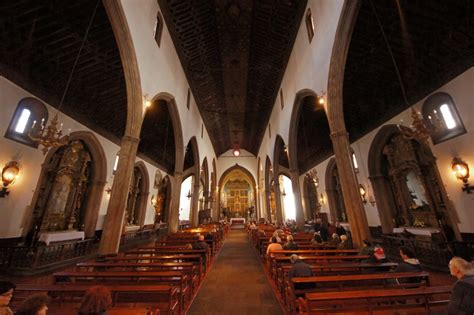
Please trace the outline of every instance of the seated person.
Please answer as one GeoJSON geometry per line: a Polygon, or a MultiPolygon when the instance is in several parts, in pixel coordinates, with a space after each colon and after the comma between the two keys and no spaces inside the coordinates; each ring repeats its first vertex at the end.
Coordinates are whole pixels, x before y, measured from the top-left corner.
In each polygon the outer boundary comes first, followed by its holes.
{"type": "Polygon", "coordinates": [[[281,237],[284,233],[285,232],[281,229],[276,229],[278,230],[275,230],[272,236],[269,241],[271,242],[271,239],[274,237],[276,237],[278,243],[281,243],[282,242],[281,237]]]}
{"type": "MultiPolygon", "coordinates": [[[[288,277],[289,281],[296,277],[309,277],[314,276],[310,266],[301,260],[299,256],[295,254],[290,256],[290,260],[293,265],[288,272],[288,277]]],[[[295,290],[302,290],[311,289],[315,288],[315,283],[303,283],[295,285],[295,290]]],[[[305,296],[302,294],[298,294],[295,296],[300,297],[305,296]]]]}
{"type": "Polygon", "coordinates": [[[45,294],[36,294],[31,296],[30,296],[23,301],[18,309],[15,314],[18,315],[47,315],[48,305],[51,300],[49,296],[45,294]]]}
{"type": "Polygon", "coordinates": [[[8,307],[8,305],[13,296],[14,289],[17,287],[12,283],[8,281],[0,281],[0,315],[13,315],[13,311],[8,307]]]}
{"type": "Polygon", "coordinates": [[[287,243],[284,244],[283,247],[284,250],[298,250],[298,246],[294,241],[294,239],[292,235],[288,235],[287,238],[287,243]]]}
{"type": "Polygon", "coordinates": [[[347,235],[341,235],[340,237],[341,241],[340,242],[337,246],[337,248],[343,250],[348,249],[352,249],[351,244],[349,243],[347,235]]]}
{"type": "Polygon", "coordinates": [[[364,239],[363,242],[363,246],[360,250],[358,254],[360,256],[372,255],[374,248],[371,241],[367,239],[364,239]]]}
{"type": "MultiPolygon", "coordinates": [[[[399,249],[400,255],[403,261],[399,263],[394,272],[421,272],[422,270],[419,261],[415,257],[415,255],[411,248],[402,245],[399,249]]],[[[396,280],[400,283],[418,283],[422,280],[417,277],[412,278],[396,280]]]]}
{"type": "Polygon", "coordinates": [[[209,246],[204,240],[205,239],[203,235],[199,235],[199,237],[198,241],[197,241],[192,244],[192,248],[198,250],[206,250],[210,247],[209,246]]]}
{"type": "Polygon", "coordinates": [[[272,237],[271,239],[271,243],[268,245],[267,250],[266,252],[267,256],[271,255],[271,252],[277,250],[283,250],[283,247],[278,242],[276,237],[272,237]]]}
{"type": "Polygon", "coordinates": [[[452,290],[450,301],[447,307],[446,315],[461,315],[474,314],[474,265],[459,257],[453,257],[449,263],[450,274],[458,279],[455,283],[452,290]]]}
{"type": "Polygon", "coordinates": [[[318,232],[315,232],[314,235],[313,239],[311,241],[312,244],[323,244],[323,240],[318,232]]]}
{"type": "Polygon", "coordinates": [[[347,233],[345,229],[341,224],[341,223],[337,221],[336,224],[336,232],[339,236],[346,235],[347,235],[347,233]]]}
{"type": "Polygon", "coordinates": [[[112,300],[111,293],[107,287],[99,285],[89,287],[83,297],[82,302],[79,308],[78,315],[92,315],[90,314],[99,315],[103,315],[107,314],[107,310],[112,306],[112,300]]]}
{"type": "Polygon", "coordinates": [[[338,246],[341,241],[341,240],[338,234],[337,233],[333,233],[331,237],[331,241],[330,239],[329,244],[338,246]]]}

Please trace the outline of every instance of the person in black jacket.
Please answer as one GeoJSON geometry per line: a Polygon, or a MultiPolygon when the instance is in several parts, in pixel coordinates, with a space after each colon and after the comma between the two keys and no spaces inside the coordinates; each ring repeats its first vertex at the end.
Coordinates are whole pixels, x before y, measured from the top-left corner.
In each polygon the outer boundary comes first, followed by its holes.
{"type": "MultiPolygon", "coordinates": [[[[296,277],[309,277],[313,276],[313,273],[310,266],[301,260],[299,256],[295,254],[294,254],[290,256],[290,260],[293,265],[289,271],[288,272],[288,277],[289,281],[296,277]]],[[[295,285],[295,290],[311,289],[315,288],[315,284],[313,283],[300,283],[302,284],[295,285]]],[[[302,296],[304,295],[298,295],[297,293],[297,297],[302,296]]]]}
{"type": "Polygon", "coordinates": [[[459,257],[453,257],[449,263],[450,274],[458,279],[453,286],[451,297],[447,309],[447,315],[470,315],[474,314],[474,268],[473,264],[459,257]]]}
{"type": "MultiPolygon", "coordinates": [[[[402,245],[399,249],[400,255],[403,261],[399,263],[394,272],[421,272],[422,270],[419,260],[415,258],[415,254],[411,248],[402,245]]],[[[420,283],[421,279],[417,277],[413,277],[411,278],[397,279],[398,283],[420,283]]]]}

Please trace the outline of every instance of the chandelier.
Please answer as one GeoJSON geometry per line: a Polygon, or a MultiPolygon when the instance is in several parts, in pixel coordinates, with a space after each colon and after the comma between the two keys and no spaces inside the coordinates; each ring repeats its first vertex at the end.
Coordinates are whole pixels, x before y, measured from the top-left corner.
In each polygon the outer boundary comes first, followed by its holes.
{"type": "Polygon", "coordinates": [[[44,155],[47,153],[50,148],[64,146],[69,140],[69,135],[63,136],[62,130],[63,124],[59,124],[58,114],[62,106],[68,90],[80,56],[83,49],[97,11],[100,1],[97,1],[97,3],[91,17],[86,31],[72,68],[55,115],[51,121],[49,126],[45,126],[44,121],[44,117],[41,121],[41,124],[37,125],[35,120],[28,134],[29,137],[40,145],[43,146],[42,151],[44,155]]]}
{"type": "Polygon", "coordinates": [[[418,112],[412,107],[411,110],[411,116],[413,120],[410,128],[401,129],[398,124],[398,127],[404,137],[409,140],[417,140],[422,143],[428,143],[429,138],[434,129],[433,125],[428,125],[422,117],[420,113],[418,112]]]}

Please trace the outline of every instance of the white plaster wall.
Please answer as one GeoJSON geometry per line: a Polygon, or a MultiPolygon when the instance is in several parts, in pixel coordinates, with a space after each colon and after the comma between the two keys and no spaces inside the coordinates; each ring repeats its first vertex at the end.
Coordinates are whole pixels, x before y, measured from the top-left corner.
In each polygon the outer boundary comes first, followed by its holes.
{"type": "MultiPolygon", "coordinates": [[[[472,172],[474,173],[474,148],[473,144],[474,114],[474,108],[472,104],[474,97],[474,67],[465,72],[437,90],[430,94],[437,92],[445,92],[451,95],[466,128],[467,133],[439,144],[430,146],[437,159],[437,165],[446,189],[460,220],[459,227],[461,232],[468,233],[474,233],[474,216],[472,212],[474,205],[474,194],[469,195],[461,191],[461,182],[456,179],[451,170],[451,162],[454,157],[458,156],[468,163],[472,172]]],[[[374,196],[368,178],[368,153],[372,142],[379,129],[386,124],[399,124],[409,126],[412,122],[410,109],[407,109],[386,122],[351,145],[358,161],[359,171],[357,177],[360,183],[368,188],[368,194],[374,196]]],[[[369,226],[380,226],[380,221],[377,205],[373,206],[368,202],[365,206],[369,226]]],[[[323,192],[325,196],[326,184],[324,179],[327,165],[330,158],[316,166],[320,181],[319,193],[323,192]]],[[[417,110],[421,110],[423,104],[427,96],[413,105],[417,110]]],[[[329,213],[327,202],[323,207],[323,211],[329,213]]],[[[474,180],[471,176],[471,184],[474,180]]]]}
{"type": "MultiPolygon", "coordinates": [[[[0,151],[0,165],[1,169],[8,162],[12,160],[18,161],[20,165],[20,177],[11,187],[11,194],[5,198],[0,198],[0,238],[9,238],[22,236],[24,222],[29,219],[30,206],[40,173],[44,157],[41,150],[33,148],[3,137],[7,129],[19,101],[26,97],[36,97],[3,77],[0,77],[0,97],[2,104],[0,108],[0,151]]],[[[111,177],[116,155],[120,148],[114,143],[94,132],[105,153],[107,161],[107,183],[105,188],[111,187],[111,177]]],[[[93,131],[60,112],[59,119],[64,125],[64,130],[71,128],[71,132],[80,131],[93,131]]],[[[107,209],[109,196],[105,191],[100,206],[99,216],[96,229],[101,230],[107,209]]],[[[150,194],[156,194],[153,185],[155,173],[158,169],[144,161],[149,174],[150,182],[150,194]]],[[[148,201],[147,206],[145,224],[154,223],[154,209],[148,201]]],[[[44,102],[47,107],[50,120],[56,112],[54,108],[44,102]]]]}
{"type": "Polygon", "coordinates": [[[234,157],[231,149],[221,155],[216,161],[217,175],[217,184],[219,184],[221,178],[224,173],[230,168],[237,164],[250,172],[254,179],[256,184],[258,185],[257,178],[257,158],[249,152],[245,150],[241,149],[241,153],[239,157],[234,157]]]}

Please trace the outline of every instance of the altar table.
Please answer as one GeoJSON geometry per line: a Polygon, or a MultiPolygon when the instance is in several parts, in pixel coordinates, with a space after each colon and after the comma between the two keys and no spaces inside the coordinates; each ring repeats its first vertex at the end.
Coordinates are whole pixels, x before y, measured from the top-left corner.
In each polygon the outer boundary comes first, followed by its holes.
{"type": "Polygon", "coordinates": [[[233,224],[245,224],[246,221],[245,218],[231,218],[230,221],[231,226],[233,224]]]}

